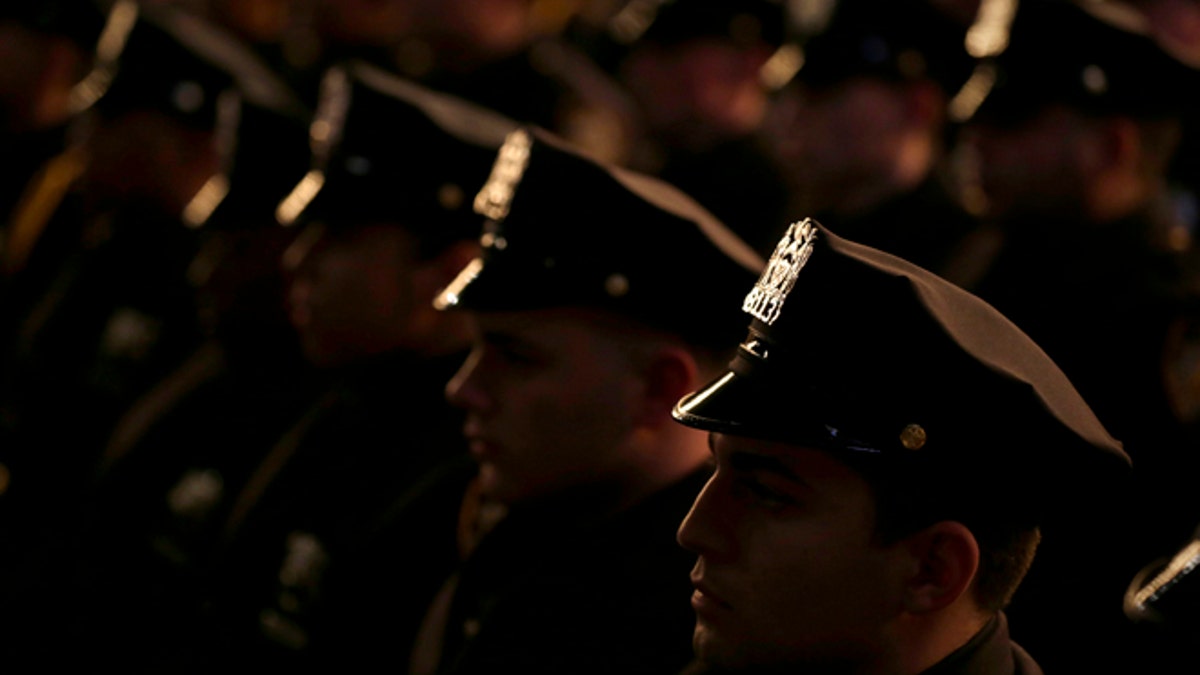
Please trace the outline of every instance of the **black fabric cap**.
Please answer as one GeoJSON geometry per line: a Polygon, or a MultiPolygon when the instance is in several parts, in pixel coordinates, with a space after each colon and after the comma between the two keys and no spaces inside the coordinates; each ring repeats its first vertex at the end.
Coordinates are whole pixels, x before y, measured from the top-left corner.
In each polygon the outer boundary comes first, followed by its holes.
{"type": "Polygon", "coordinates": [[[156,5],[143,7],[130,0],[118,0],[109,11],[105,25],[96,47],[96,66],[73,91],[74,105],[80,110],[92,107],[109,115],[119,115],[131,110],[149,109],[163,112],[188,125],[205,130],[216,129],[220,115],[221,100],[229,92],[258,106],[294,115],[306,114],[306,109],[293,89],[252,50],[226,30],[177,7],[156,5]]]}
{"type": "Polygon", "coordinates": [[[994,82],[976,112],[973,119],[1001,123],[1019,123],[1045,104],[1060,103],[1098,114],[1127,114],[1152,117],[1177,113],[1187,105],[1197,81],[1196,72],[1167,53],[1149,36],[1133,32],[1086,11],[1072,2],[1043,0],[1021,2],[1010,30],[1007,47],[987,63],[994,82]]]}
{"type": "Polygon", "coordinates": [[[353,61],[330,69],[321,84],[321,102],[312,126],[312,171],[280,206],[279,221],[288,226],[299,219],[320,220],[333,227],[370,223],[399,224],[425,237],[444,237],[448,240],[477,237],[483,219],[472,211],[473,196],[486,181],[497,151],[507,134],[519,125],[492,111],[416,84],[361,61],[353,61]]]}
{"type": "Polygon", "coordinates": [[[835,451],[849,457],[920,462],[926,469],[1029,490],[1031,508],[1041,509],[1043,501],[1068,496],[1095,471],[1118,477],[1129,462],[1120,442],[1111,437],[1059,368],[1029,337],[985,302],[929,272],[892,255],[839,238],[812,220],[793,224],[779,244],[757,286],[744,300],[743,309],[753,317],[749,334],[725,375],[679,402],[674,418],[691,427],[835,451]]]}
{"type": "MultiPolygon", "coordinates": [[[[669,0],[657,2],[635,0],[627,5],[624,11],[632,15],[639,7],[648,8],[641,20],[647,23],[638,41],[672,45],[701,37],[713,37],[730,40],[748,47],[760,43],[776,47],[783,42],[785,12],[783,3],[775,0],[741,0],[735,3],[724,0],[669,0]]],[[[620,29],[623,15],[619,12],[614,19],[614,29],[620,29]]]]}
{"type": "Polygon", "coordinates": [[[438,307],[506,311],[559,307],[585,307],[602,309],[672,333],[699,347],[733,348],[742,329],[733,302],[751,286],[763,263],[760,256],[690,197],[660,180],[603,163],[580,152],[543,129],[530,127],[512,133],[497,157],[491,177],[474,202],[477,210],[488,218],[482,239],[484,255],[461,273],[437,300],[438,307]]]}
{"type": "Polygon", "coordinates": [[[804,62],[796,78],[809,86],[819,87],[833,85],[851,77],[865,75],[896,80],[930,78],[951,92],[956,91],[969,77],[973,63],[965,47],[966,28],[925,0],[839,0],[827,25],[819,32],[803,41],[804,62]]]}
{"type": "Polygon", "coordinates": [[[218,230],[232,230],[276,226],[275,213],[279,202],[287,196],[309,169],[310,155],[308,140],[310,119],[306,116],[287,114],[240,101],[227,118],[219,121],[217,133],[221,145],[223,168],[207,182],[185,210],[184,219],[189,226],[218,230]]]}
{"type": "Polygon", "coordinates": [[[0,4],[0,21],[14,21],[32,30],[51,35],[58,35],[68,38],[84,49],[92,49],[104,25],[104,14],[94,0],[7,0],[0,4]]]}

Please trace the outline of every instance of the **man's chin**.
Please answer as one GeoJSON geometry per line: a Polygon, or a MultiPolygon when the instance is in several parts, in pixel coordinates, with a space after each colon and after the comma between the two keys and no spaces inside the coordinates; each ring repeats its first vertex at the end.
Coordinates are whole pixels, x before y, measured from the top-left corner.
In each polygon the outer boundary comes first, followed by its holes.
{"type": "Polygon", "coordinates": [[[482,495],[490,500],[506,504],[511,504],[521,499],[521,494],[513,482],[493,461],[481,461],[479,465],[479,487],[482,495]]]}
{"type": "Polygon", "coordinates": [[[697,659],[708,665],[719,665],[722,660],[720,656],[722,650],[719,647],[720,641],[711,628],[705,626],[702,622],[698,621],[695,627],[693,635],[693,650],[697,659]]]}
{"type": "Polygon", "coordinates": [[[698,621],[693,634],[693,651],[697,662],[705,666],[705,672],[721,673],[726,672],[735,672],[747,668],[748,662],[743,651],[735,647],[739,641],[734,639],[732,643],[722,637],[718,631],[698,621]]]}

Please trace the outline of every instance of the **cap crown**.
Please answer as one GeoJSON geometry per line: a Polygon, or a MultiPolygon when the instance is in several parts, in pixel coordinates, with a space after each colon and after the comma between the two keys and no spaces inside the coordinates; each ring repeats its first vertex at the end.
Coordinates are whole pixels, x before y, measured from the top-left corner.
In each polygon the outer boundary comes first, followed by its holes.
{"type": "Polygon", "coordinates": [[[472,209],[472,196],[486,180],[496,153],[506,135],[518,125],[494,112],[416,84],[356,60],[329,70],[322,81],[320,105],[311,127],[312,171],[280,206],[279,221],[289,225],[301,217],[322,219],[332,226],[372,223],[397,224],[429,237],[475,238],[482,220],[472,209]]]}
{"type": "Polygon", "coordinates": [[[151,109],[163,112],[184,123],[203,129],[215,129],[220,115],[220,101],[228,91],[256,105],[292,114],[304,114],[304,107],[292,89],[255,53],[227,31],[186,11],[170,6],[141,6],[131,0],[118,0],[112,6],[96,46],[96,66],[76,87],[72,97],[77,108],[95,107],[113,115],[133,109],[151,109]]]}
{"type": "Polygon", "coordinates": [[[763,263],[752,249],[691,198],[663,181],[596,161],[544,130],[530,127],[512,133],[499,154],[490,179],[476,199],[476,209],[489,219],[482,238],[484,256],[441,295],[440,304],[480,310],[521,310],[554,307],[589,307],[607,310],[678,335],[698,345],[734,346],[738,331],[735,311],[724,310],[749,288],[763,263]]]}
{"type": "Polygon", "coordinates": [[[1042,2],[1020,2],[1009,32],[1007,46],[987,63],[990,87],[974,117],[1000,121],[1020,121],[1046,103],[1062,103],[1092,113],[1155,116],[1176,113],[1186,105],[1196,82],[1196,72],[1163,50],[1153,38],[1099,17],[1070,2],[1042,2]]]}
{"type": "Polygon", "coordinates": [[[726,375],[678,404],[674,417],[690,426],[863,456],[909,458],[952,475],[976,477],[993,473],[997,484],[1024,485],[1040,490],[1059,480],[1106,465],[1116,468],[1129,462],[1119,442],[1111,437],[1059,368],[1028,336],[984,301],[925,270],[889,254],[839,238],[812,220],[794,224],[779,244],[758,284],[746,297],[742,308],[752,316],[750,331],[726,375]]]}
{"type": "Polygon", "coordinates": [[[827,24],[802,42],[804,60],[796,78],[811,86],[829,86],[855,76],[869,76],[897,80],[929,78],[954,92],[969,77],[972,61],[965,47],[966,28],[925,0],[838,0],[827,24]]]}

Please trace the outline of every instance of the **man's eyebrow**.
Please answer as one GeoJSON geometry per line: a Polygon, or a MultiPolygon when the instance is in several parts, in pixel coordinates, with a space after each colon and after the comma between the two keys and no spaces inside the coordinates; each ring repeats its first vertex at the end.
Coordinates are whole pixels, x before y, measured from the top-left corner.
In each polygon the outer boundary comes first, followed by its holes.
{"type": "Polygon", "coordinates": [[[481,335],[483,342],[500,347],[509,348],[522,345],[525,342],[517,336],[507,332],[494,330],[483,331],[481,335]]]}
{"type": "Polygon", "coordinates": [[[751,472],[759,471],[773,473],[795,482],[807,488],[812,488],[809,484],[792,466],[778,458],[773,456],[747,452],[736,451],[729,454],[729,463],[736,471],[751,472]]]}

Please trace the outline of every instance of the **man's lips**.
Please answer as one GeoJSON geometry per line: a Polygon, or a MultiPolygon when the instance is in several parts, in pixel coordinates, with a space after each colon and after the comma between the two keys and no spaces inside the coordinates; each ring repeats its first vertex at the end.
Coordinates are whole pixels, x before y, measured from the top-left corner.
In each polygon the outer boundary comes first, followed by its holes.
{"type": "Polygon", "coordinates": [[[699,615],[710,614],[719,611],[727,611],[733,608],[724,600],[719,591],[714,590],[713,585],[702,579],[693,576],[692,582],[695,589],[690,603],[699,615]]]}
{"type": "Polygon", "coordinates": [[[495,445],[482,439],[474,438],[468,438],[468,444],[469,452],[475,459],[484,459],[495,454],[495,445]]]}

